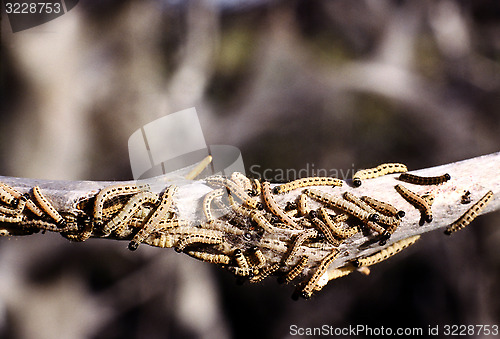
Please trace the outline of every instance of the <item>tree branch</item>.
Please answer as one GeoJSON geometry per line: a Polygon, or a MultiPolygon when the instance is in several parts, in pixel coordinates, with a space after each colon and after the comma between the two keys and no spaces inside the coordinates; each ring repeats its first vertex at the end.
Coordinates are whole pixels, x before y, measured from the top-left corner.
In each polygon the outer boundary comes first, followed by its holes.
{"type": "MultiPolygon", "coordinates": [[[[379,234],[363,227],[363,231],[351,236],[337,244],[322,238],[320,230],[315,227],[309,215],[290,218],[299,228],[275,221],[281,217],[269,205],[262,211],[246,208],[243,200],[231,210],[228,200],[214,199],[223,205],[213,210],[218,216],[218,222],[207,222],[202,208],[204,196],[221,186],[204,180],[193,181],[184,179],[191,167],[167,175],[141,181],[139,186],[147,186],[149,191],[160,196],[168,186],[175,185],[179,187],[173,198],[173,206],[166,221],[179,224],[155,225],[144,238],[144,243],[161,247],[175,247],[201,260],[217,263],[236,274],[256,283],[270,273],[285,276],[302,261],[306,262],[300,275],[304,280],[298,285],[301,289],[316,278],[314,289],[318,290],[340,271],[335,269],[345,266],[347,274],[354,269],[353,261],[373,254],[403,239],[446,227],[455,221],[489,191],[493,191],[493,198],[479,214],[484,214],[500,209],[500,152],[472,159],[410,172],[422,176],[438,176],[449,172],[451,179],[439,185],[415,185],[398,180],[399,174],[391,174],[363,181],[362,185],[356,189],[348,179],[342,187],[317,186],[313,189],[341,197],[346,191],[358,196],[369,196],[388,203],[407,213],[388,241],[384,244],[379,234]],[[421,224],[421,212],[403,198],[394,187],[400,183],[419,195],[432,195],[434,199],[432,206],[433,222],[421,224]],[[306,240],[289,255],[297,237],[316,228],[318,236],[303,236],[306,240]],[[471,203],[462,203],[462,197],[466,191],[470,192],[471,203]],[[322,261],[333,252],[337,253],[330,265],[322,261]],[[323,267],[328,268],[318,281],[317,270],[323,267]],[[265,217],[265,226],[257,222],[256,214],[265,217]],[[259,263],[261,253],[265,261],[259,263]],[[244,257],[238,257],[240,251],[244,257]]],[[[22,222],[4,222],[0,227],[4,235],[29,235],[42,229],[59,232],[70,240],[86,240],[79,237],[86,231],[88,236],[124,240],[135,239],[136,235],[156,210],[157,204],[150,205],[146,204],[127,220],[121,231],[103,235],[102,225],[93,222],[96,195],[103,189],[115,184],[134,185],[138,182],[48,181],[22,178],[0,177],[0,181],[32,199],[30,193],[33,187],[38,186],[54,207],[64,218],[67,225],[65,229],[46,216],[38,217],[28,210],[22,210],[22,222]]],[[[296,201],[306,187],[271,196],[283,211],[287,203],[296,201]]],[[[118,206],[114,214],[106,217],[105,223],[109,223],[133,196],[127,194],[124,199],[115,198],[106,203],[118,206]]],[[[359,220],[351,217],[345,227],[361,227],[359,220]]],[[[321,203],[310,199],[311,208],[328,207],[321,203]]],[[[270,204],[260,195],[251,199],[266,205],[270,204]]],[[[235,188],[229,187],[233,197],[235,188]]],[[[330,213],[339,212],[334,207],[330,213]]]]}

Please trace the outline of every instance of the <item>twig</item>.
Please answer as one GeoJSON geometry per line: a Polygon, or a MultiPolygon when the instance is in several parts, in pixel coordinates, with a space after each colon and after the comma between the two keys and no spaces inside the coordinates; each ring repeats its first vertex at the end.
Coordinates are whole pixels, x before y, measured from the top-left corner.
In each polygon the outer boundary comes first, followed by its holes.
{"type": "MultiPolygon", "coordinates": [[[[38,187],[55,209],[64,217],[65,223],[56,223],[48,217],[39,217],[24,208],[21,222],[4,222],[0,226],[4,235],[27,235],[41,230],[56,231],[71,240],[82,241],[88,238],[80,236],[85,232],[91,237],[106,237],[119,240],[131,240],[157,209],[157,203],[145,203],[130,213],[122,225],[108,235],[102,232],[103,225],[94,222],[94,207],[96,196],[102,189],[116,184],[146,187],[154,199],[172,185],[178,186],[178,191],[171,197],[173,204],[164,220],[153,225],[148,224],[149,233],[140,232],[145,244],[162,247],[173,247],[201,260],[218,264],[253,282],[260,281],[269,274],[283,275],[293,270],[295,264],[301,263],[303,282],[298,285],[306,297],[326,284],[329,279],[344,275],[354,270],[355,259],[367,257],[386,248],[391,252],[396,242],[427,232],[444,228],[460,218],[469,208],[489,191],[494,192],[491,201],[479,214],[488,213],[500,209],[500,152],[488,155],[445,165],[410,172],[422,176],[438,176],[448,173],[452,179],[437,185],[416,185],[398,180],[399,174],[391,174],[363,181],[362,186],[355,188],[348,179],[342,187],[316,186],[314,190],[340,197],[349,192],[356,197],[369,196],[388,203],[406,213],[387,243],[379,234],[363,227],[364,231],[337,241],[332,234],[326,241],[321,237],[325,229],[315,227],[318,217],[302,216],[292,216],[293,223],[286,225],[288,218],[282,216],[288,203],[296,201],[307,187],[298,188],[284,194],[272,194],[267,200],[260,195],[252,198],[249,194],[252,182],[238,182],[241,186],[226,184],[230,194],[228,201],[216,197],[212,203],[222,204],[213,212],[220,212],[217,220],[208,223],[203,212],[203,199],[207,194],[225,185],[221,178],[194,181],[183,179],[191,168],[167,175],[138,182],[99,182],[83,181],[77,182],[49,181],[19,178],[0,177],[0,181],[22,194],[29,200],[33,187],[38,187]],[[421,212],[401,196],[394,188],[399,183],[420,196],[432,196],[432,222],[423,223],[421,212]],[[262,212],[257,207],[261,204],[270,205],[269,199],[274,200],[281,211],[266,207],[262,212]],[[303,243],[296,244],[298,237],[306,232],[310,233],[300,238],[303,243]],[[332,261],[328,266],[324,261],[325,257],[332,261]],[[327,269],[318,273],[317,267],[327,269]],[[467,204],[464,194],[471,202],[467,204]]],[[[126,208],[128,202],[132,201],[132,195],[114,197],[106,202],[110,212],[104,219],[107,224],[126,208]]],[[[359,219],[351,217],[345,226],[350,228],[363,226],[359,219]]],[[[328,207],[322,203],[311,199],[309,203],[311,208],[328,207]]],[[[339,211],[333,207],[331,213],[339,211]]]]}

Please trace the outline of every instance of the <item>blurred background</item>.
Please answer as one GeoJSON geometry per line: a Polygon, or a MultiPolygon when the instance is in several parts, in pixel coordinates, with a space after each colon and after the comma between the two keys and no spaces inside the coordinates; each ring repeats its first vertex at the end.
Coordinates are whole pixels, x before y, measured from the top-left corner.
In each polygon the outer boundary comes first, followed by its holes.
{"type": "MultiPolygon", "coordinates": [[[[67,14],[38,27],[12,34],[6,14],[2,14],[1,54],[0,175],[48,179],[89,180],[132,180],[127,145],[128,137],[141,126],[165,115],[195,106],[208,144],[234,145],[241,150],[248,174],[258,177],[266,173],[307,168],[347,171],[393,161],[405,163],[414,170],[500,151],[500,2],[493,0],[459,1],[344,1],[298,0],[290,1],[242,0],[179,1],[171,0],[83,0],[67,14]]],[[[495,213],[478,218],[472,227],[449,238],[438,232],[426,234],[418,244],[397,256],[374,267],[369,277],[356,274],[332,282],[310,300],[291,301],[292,286],[279,286],[272,277],[258,285],[237,285],[231,274],[168,249],[142,247],[136,252],[128,252],[126,242],[92,239],[84,243],[71,243],[56,234],[0,239],[0,338],[291,338],[290,327],[351,326],[426,328],[438,325],[500,325],[500,214],[495,213]]]]}

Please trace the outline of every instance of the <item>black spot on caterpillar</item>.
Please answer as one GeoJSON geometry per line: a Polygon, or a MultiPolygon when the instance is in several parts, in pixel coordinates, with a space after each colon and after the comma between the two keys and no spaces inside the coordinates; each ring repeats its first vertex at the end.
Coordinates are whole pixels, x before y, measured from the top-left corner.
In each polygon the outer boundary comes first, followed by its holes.
{"type": "Polygon", "coordinates": [[[447,173],[444,174],[440,176],[428,177],[424,177],[411,174],[407,173],[404,173],[399,176],[399,180],[418,185],[435,185],[446,182],[447,181],[451,179],[451,176],[447,173]]]}

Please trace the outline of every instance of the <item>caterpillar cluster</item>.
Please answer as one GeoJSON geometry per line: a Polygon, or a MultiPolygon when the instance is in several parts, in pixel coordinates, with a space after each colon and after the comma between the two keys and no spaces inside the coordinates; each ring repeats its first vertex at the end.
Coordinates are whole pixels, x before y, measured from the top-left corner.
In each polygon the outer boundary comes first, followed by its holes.
{"type": "MultiPolygon", "coordinates": [[[[345,242],[354,237],[368,236],[383,246],[397,230],[407,212],[388,203],[369,196],[359,196],[348,191],[341,194],[334,194],[343,183],[340,179],[323,177],[304,178],[280,185],[249,178],[237,172],[227,178],[219,175],[206,178],[203,182],[212,189],[203,198],[200,204],[200,220],[187,222],[179,217],[177,197],[179,187],[172,185],[166,187],[160,194],[152,192],[149,186],[135,183],[116,184],[104,187],[93,196],[80,201],[77,215],[61,213],[38,185],[25,195],[0,181],[0,224],[17,224],[24,234],[45,230],[58,232],[71,241],[84,241],[92,237],[107,237],[120,240],[129,240],[129,250],[136,250],[141,243],[164,248],[171,248],[202,261],[219,265],[231,272],[240,280],[257,283],[271,275],[278,276],[278,282],[296,284],[294,296],[308,298],[323,287],[330,280],[347,275],[356,270],[368,275],[370,266],[388,258],[415,242],[418,236],[392,243],[381,251],[365,258],[359,257],[339,268],[329,269],[330,265],[344,254],[342,250],[345,242]],[[286,201],[288,192],[302,189],[295,201],[286,201]]],[[[419,195],[404,185],[398,184],[393,187],[403,198],[422,213],[422,220],[429,223],[433,221],[432,208],[433,195],[419,195]]],[[[356,188],[364,180],[387,174],[408,171],[404,164],[383,164],[374,168],[356,172],[352,181],[356,188]]],[[[494,194],[490,191],[446,230],[450,234],[466,226],[476,217],[494,194]]],[[[452,179],[447,173],[437,177],[420,177],[404,173],[398,179],[417,185],[437,185],[452,179]]],[[[2,235],[12,235],[16,227],[2,230],[2,235]]],[[[461,200],[471,200],[469,191],[461,200]]],[[[204,170],[197,167],[196,174],[204,170]]]]}

